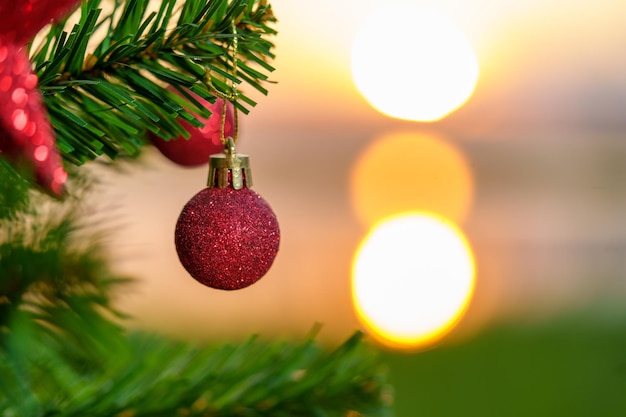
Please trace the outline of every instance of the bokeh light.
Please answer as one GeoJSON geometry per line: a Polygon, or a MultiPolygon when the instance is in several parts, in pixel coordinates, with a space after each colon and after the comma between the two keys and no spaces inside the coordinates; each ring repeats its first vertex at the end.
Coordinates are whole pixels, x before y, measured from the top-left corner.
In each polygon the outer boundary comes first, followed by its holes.
{"type": "Polygon", "coordinates": [[[352,285],[353,303],[359,319],[372,335],[382,343],[391,347],[413,349],[434,343],[451,330],[468,306],[474,289],[475,267],[471,249],[462,232],[451,223],[438,216],[426,213],[413,212],[395,216],[385,220],[372,229],[358,248],[353,264],[352,285]]]}
{"type": "Polygon", "coordinates": [[[352,77],[357,88],[371,105],[382,113],[395,118],[418,121],[433,121],[441,119],[459,107],[468,100],[474,90],[479,74],[478,62],[468,38],[449,20],[434,11],[409,2],[388,2],[373,10],[357,34],[352,44],[352,77]]]}
{"type": "Polygon", "coordinates": [[[397,213],[416,210],[435,212],[457,223],[463,222],[472,204],[474,189],[474,183],[471,170],[463,154],[452,145],[436,135],[411,133],[392,133],[382,137],[370,145],[361,155],[351,171],[351,198],[354,211],[361,222],[368,227],[384,218],[397,213]]]}

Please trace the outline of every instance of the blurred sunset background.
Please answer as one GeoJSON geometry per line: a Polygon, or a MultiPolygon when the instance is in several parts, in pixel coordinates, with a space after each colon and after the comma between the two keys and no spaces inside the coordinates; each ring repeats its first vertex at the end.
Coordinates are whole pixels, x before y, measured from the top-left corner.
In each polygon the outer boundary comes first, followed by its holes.
{"type": "MultiPolygon", "coordinates": [[[[414,1],[355,0],[335,1],[272,0],[278,20],[275,68],[267,97],[255,96],[259,105],[242,118],[238,152],[250,155],[256,190],[270,203],[280,222],[282,238],[279,254],[270,272],[256,284],[242,291],[226,292],[205,288],[189,277],[178,261],[173,241],[174,227],[183,205],[205,186],[208,168],[186,169],[175,165],[150,148],[139,165],[106,176],[96,202],[113,211],[121,226],[109,239],[118,269],[139,280],[118,298],[120,307],[134,317],[133,325],[175,335],[202,339],[243,338],[254,332],[269,337],[303,337],[317,323],[324,324],[320,339],[333,343],[361,328],[389,355],[392,368],[398,370],[398,404],[406,404],[411,379],[408,364],[419,368],[418,375],[442,374],[434,365],[441,357],[461,370],[469,363],[489,362],[484,371],[494,379],[501,377],[485,352],[521,349],[515,361],[520,370],[526,366],[521,341],[536,340],[537,357],[563,357],[563,351],[588,338],[581,323],[618,322],[624,330],[626,286],[626,3],[620,0],[414,1]],[[394,236],[368,252],[365,278],[357,272],[360,252],[386,220],[404,214],[431,219],[449,240],[435,253],[438,235],[423,231],[394,236]],[[410,260],[404,267],[397,258],[385,258],[383,249],[395,245],[416,249],[398,258],[410,260]],[[408,317],[433,318],[423,329],[397,324],[408,317]],[[448,114],[425,114],[450,93],[448,114]],[[452,61],[428,73],[429,64],[448,53],[452,61]],[[368,293],[384,297],[370,302],[356,289],[365,284],[368,293]],[[420,10],[433,16],[430,29],[421,19],[420,10]],[[382,98],[367,97],[367,87],[382,92],[382,98]],[[566,336],[550,344],[551,336],[562,333],[566,336]],[[432,260],[432,269],[419,268],[432,260]],[[413,29],[419,36],[408,42],[413,29]],[[362,39],[366,27],[371,38],[362,39]],[[397,307],[399,318],[389,313],[397,307]]],[[[598,390],[626,392],[626,343],[623,337],[606,345],[621,346],[621,360],[614,357],[601,338],[573,362],[595,363],[589,358],[604,356],[612,381],[596,374],[598,390]]],[[[445,373],[453,381],[471,381],[480,371],[479,367],[461,375],[445,373]]],[[[548,415],[616,415],[621,414],[569,413],[562,407],[548,415]]],[[[427,415],[463,415],[432,410],[427,415]]],[[[494,412],[474,415],[514,415],[494,412]]],[[[532,407],[524,415],[538,415],[532,407]]]]}

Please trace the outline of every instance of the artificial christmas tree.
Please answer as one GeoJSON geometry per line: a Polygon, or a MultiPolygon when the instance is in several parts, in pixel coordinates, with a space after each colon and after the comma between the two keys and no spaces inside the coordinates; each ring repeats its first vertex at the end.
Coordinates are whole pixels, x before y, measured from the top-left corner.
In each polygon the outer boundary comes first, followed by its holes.
{"type": "Polygon", "coordinates": [[[199,98],[213,104],[217,97],[231,97],[237,109],[246,113],[255,103],[240,89],[234,98],[231,86],[243,84],[265,93],[262,83],[272,69],[272,7],[264,0],[167,0],[89,1],[82,3],[74,24],[59,15],[71,1],[0,1],[0,2],[0,17],[8,10],[32,13],[33,7],[42,12],[45,22],[54,17],[62,20],[44,30],[28,48],[22,45],[39,29],[40,21],[28,20],[26,13],[8,20],[0,37],[0,59],[5,51],[13,51],[11,63],[21,58],[20,68],[2,69],[6,76],[19,78],[23,84],[1,84],[2,112],[35,100],[34,107],[12,109],[0,132],[0,415],[11,416],[382,416],[389,413],[384,375],[373,351],[361,342],[359,333],[329,353],[310,340],[295,344],[251,341],[240,345],[203,346],[125,330],[122,315],[112,307],[112,295],[128,281],[112,272],[96,230],[86,226],[81,214],[81,201],[91,182],[78,166],[105,155],[111,161],[133,158],[148,143],[148,131],[166,140],[189,135],[182,122],[199,128],[212,114],[199,98]],[[45,133],[48,114],[56,145],[51,138],[33,139],[40,127],[45,133]],[[63,200],[59,202],[36,190],[40,187],[63,200]],[[54,157],[58,153],[65,160],[65,170],[54,157]],[[25,142],[14,131],[27,132],[25,142]],[[33,78],[25,60],[29,56],[33,78]],[[44,107],[36,104],[40,93],[44,107]],[[231,47],[236,38],[236,53],[231,47]]]}

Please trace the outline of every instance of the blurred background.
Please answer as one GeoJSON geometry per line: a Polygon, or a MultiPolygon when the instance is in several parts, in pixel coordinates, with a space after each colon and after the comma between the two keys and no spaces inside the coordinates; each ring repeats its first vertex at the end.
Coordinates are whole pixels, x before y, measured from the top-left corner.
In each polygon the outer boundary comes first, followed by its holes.
{"type": "Polygon", "coordinates": [[[620,0],[403,1],[363,0],[330,1],[272,0],[278,28],[275,67],[269,93],[248,116],[242,117],[239,152],[251,155],[256,190],[270,203],[279,219],[282,237],[280,251],[270,272],[258,283],[242,291],[226,292],[207,289],[189,277],[178,261],[173,240],[175,222],[184,204],[205,186],[208,168],[184,169],[149,149],[140,165],[103,177],[104,185],[93,202],[107,210],[118,226],[109,238],[118,269],[138,279],[119,299],[119,306],[133,316],[133,325],[173,335],[200,339],[243,338],[254,332],[269,337],[298,338],[307,334],[316,322],[324,325],[319,338],[331,344],[362,328],[385,355],[395,386],[398,416],[522,415],[617,416],[626,413],[626,222],[623,217],[626,210],[626,3],[620,0]],[[401,225],[396,235],[384,227],[408,212],[415,223],[401,225]]]}

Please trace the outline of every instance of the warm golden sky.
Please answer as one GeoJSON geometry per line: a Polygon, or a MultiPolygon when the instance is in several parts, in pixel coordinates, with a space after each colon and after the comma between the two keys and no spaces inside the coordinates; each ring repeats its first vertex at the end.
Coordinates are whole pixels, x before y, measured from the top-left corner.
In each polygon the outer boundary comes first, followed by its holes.
{"type": "MultiPolygon", "coordinates": [[[[623,103],[626,92],[624,77],[626,70],[626,31],[622,18],[626,13],[626,3],[619,0],[575,1],[553,0],[498,1],[486,0],[464,1],[413,1],[431,7],[455,22],[469,38],[478,56],[481,68],[479,84],[474,96],[460,113],[445,123],[467,125],[481,119],[482,114],[489,112],[493,126],[530,120],[541,124],[547,121],[581,117],[580,113],[610,113],[616,100],[623,103]],[[584,108],[574,108],[575,102],[584,108]]],[[[274,111],[274,106],[301,115],[307,113],[303,108],[289,104],[306,97],[307,109],[330,112],[330,116],[362,118],[367,112],[350,79],[350,46],[356,32],[373,6],[392,3],[381,0],[317,1],[313,4],[302,0],[279,0],[272,3],[280,20],[275,78],[280,81],[264,106],[270,113],[267,118],[282,113],[274,111]],[[331,103],[325,99],[332,95],[331,103]]],[[[390,62],[390,78],[394,66],[390,62]]]]}

